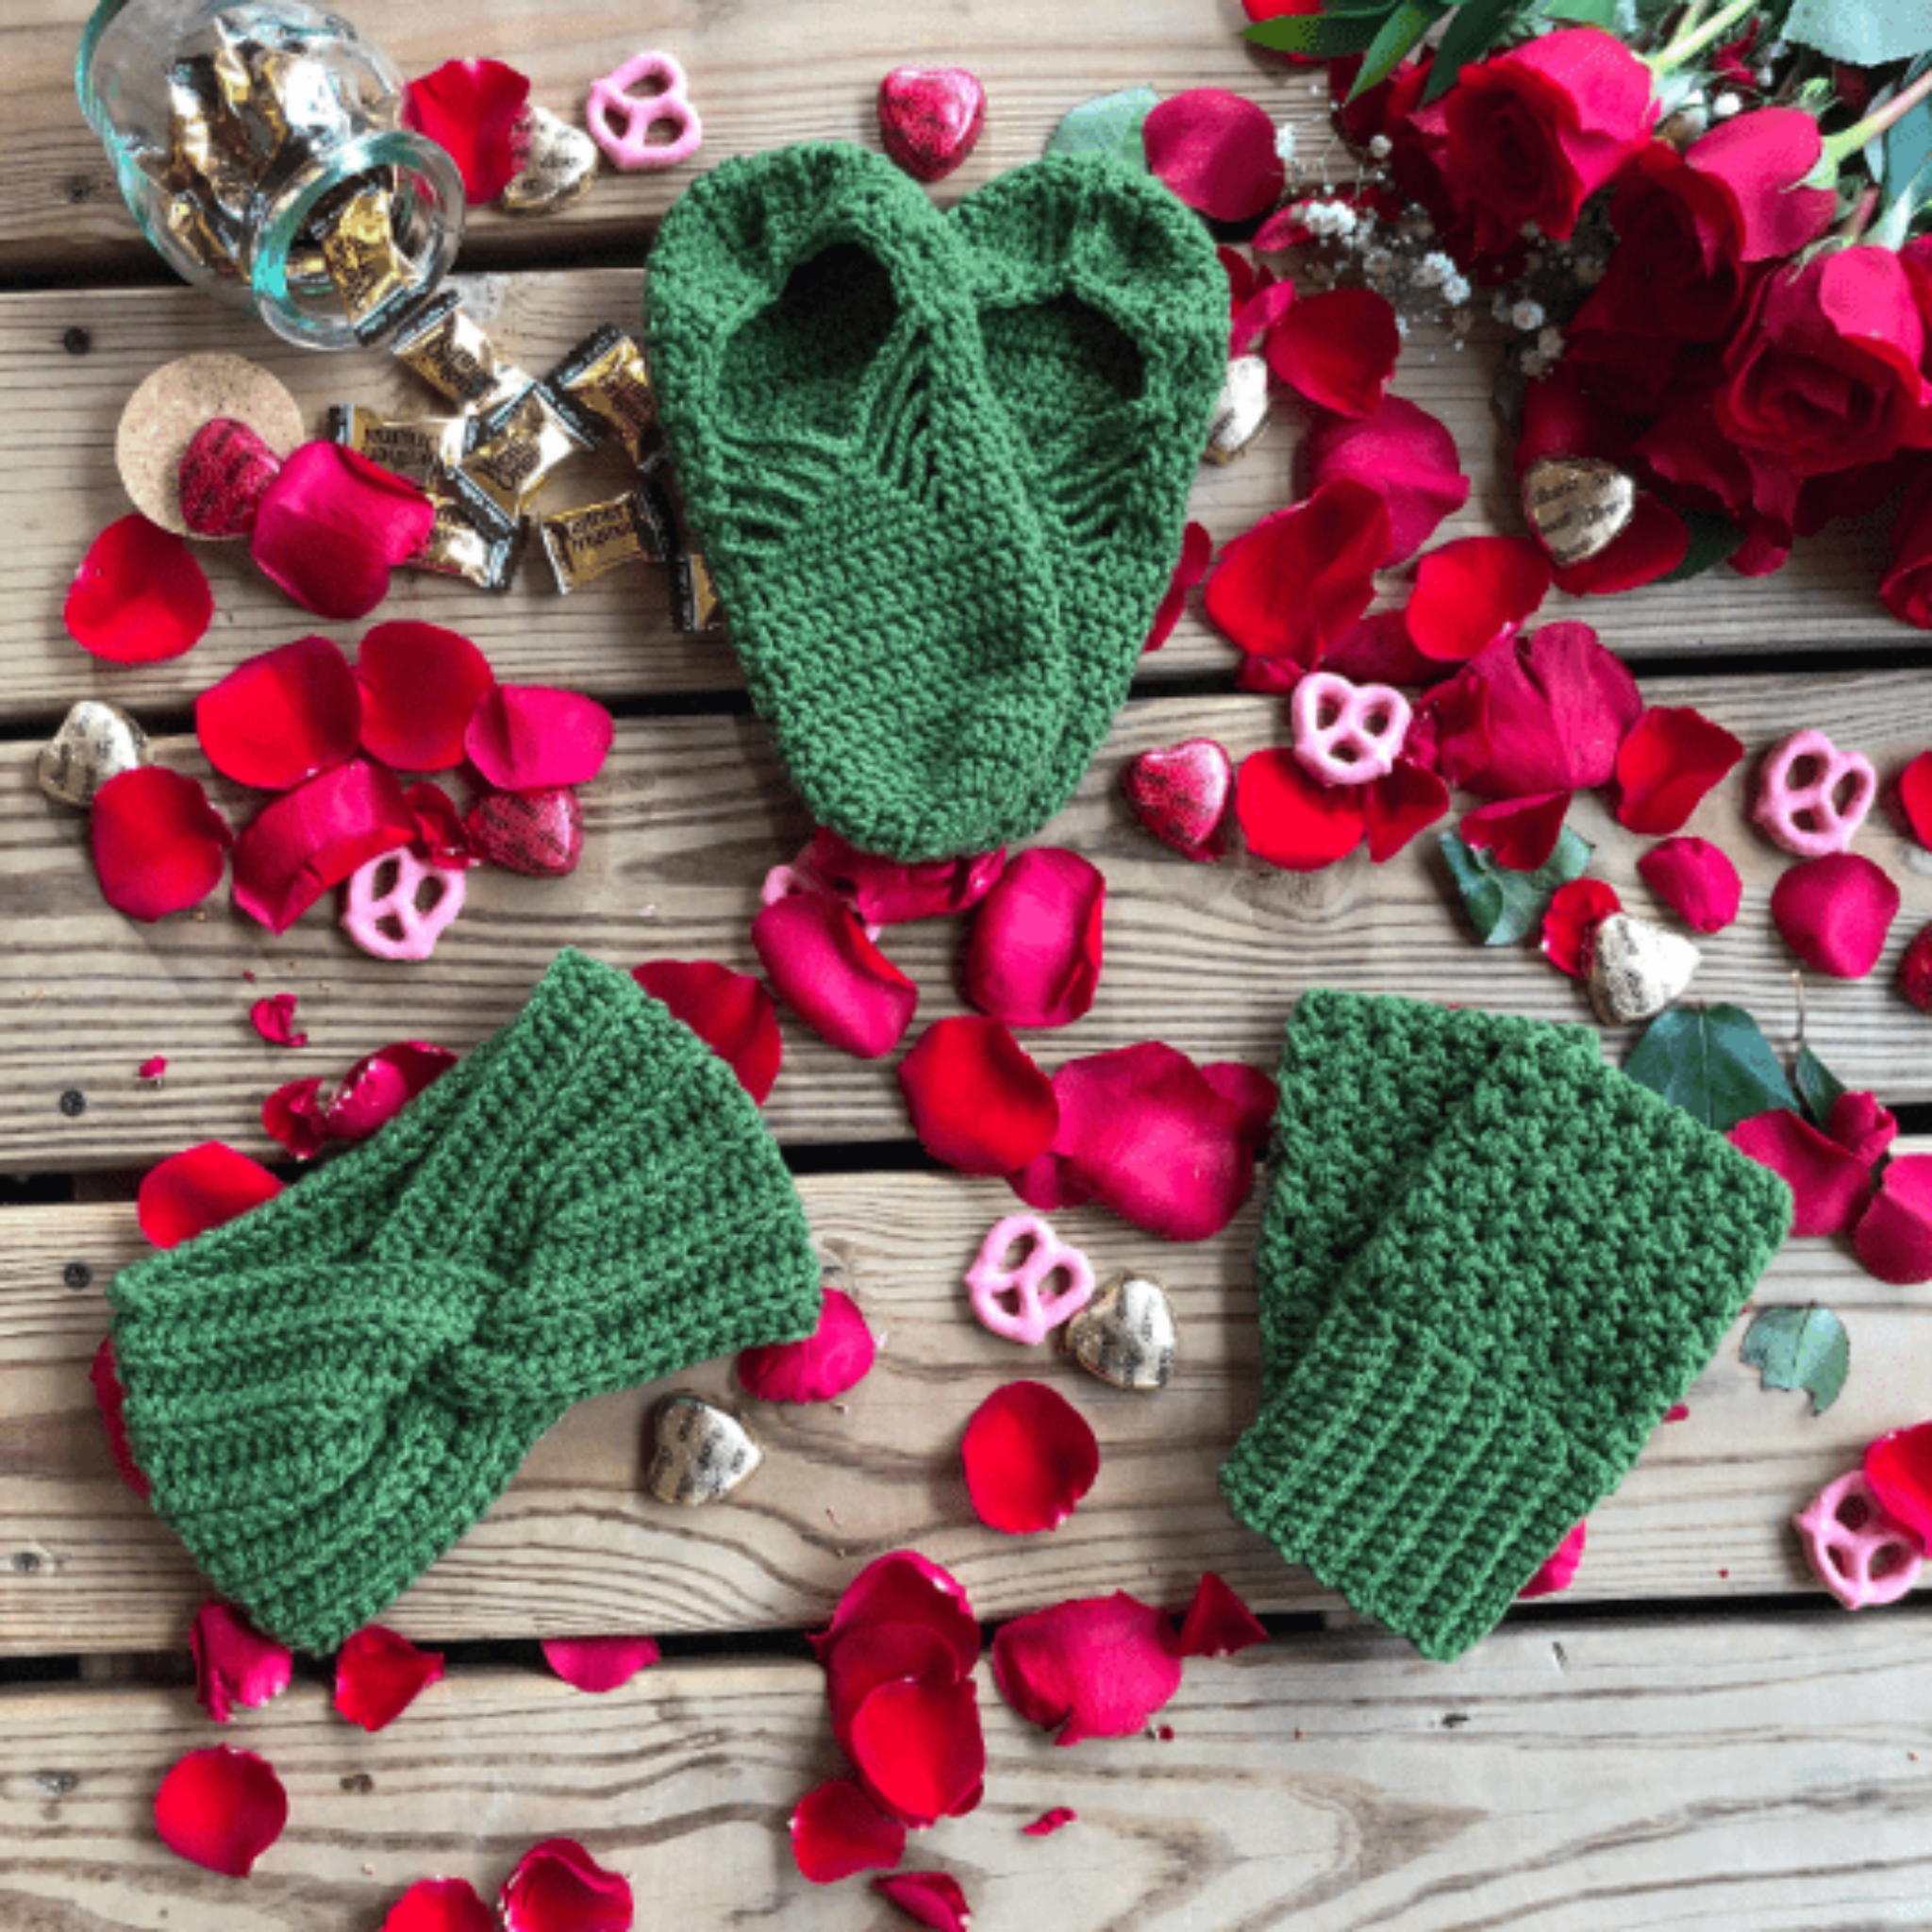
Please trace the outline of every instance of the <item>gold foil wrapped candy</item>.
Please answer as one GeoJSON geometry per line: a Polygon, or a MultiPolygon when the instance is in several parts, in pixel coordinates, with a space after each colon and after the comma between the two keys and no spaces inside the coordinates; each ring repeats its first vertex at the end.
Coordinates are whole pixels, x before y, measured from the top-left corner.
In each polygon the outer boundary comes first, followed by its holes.
{"type": "Polygon", "coordinates": [[[1606,460],[1573,457],[1548,457],[1534,462],[1524,477],[1522,492],[1524,516],[1559,569],[1584,561],[1607,548],[1628,525],[1635,512],[1636,487],[1632,479],[1606,460]]]}
{"type": "Polygon", "coordinates": [[[1629,1024],[1654,1018],[1684,993],[1701,961],[1701,952],[1694,943],[1657,925],[1614,912],[1599,923],[1591,938],[1589,987],[1595,1008],[1606,1024],[1629,1024]]]}
{"type": "Polygon", "coordinates": [[[1158,1281],[1126,1271],[1110,1278],[1067,1324],[1064,1334],[1065,1350],[1081,1368],[1116,1387],[1136,1391],[1155,1391],[1166,1385],[1173,1374],[1177,1340],[1171,1306],[1158,1281]]]}
{"type": "Polygon", "coordinates": [[[762,1460],[762,1452],[748,1428],[733,1415],[693,1395],[679,1394],[669,1397],[658,1407],[654,1420],[655,1452],[644,1481],[650,1493],[664,1503],[695,1507],[723,1499],[747,1479],[762,1460]]]}
{"type": "Polygon", "coordinates": [[[129,714],[104,701],[89,699],[75,704],[52,740],[38,753],[37,774],[41,789],[49,797],[73,807],[87,808],[102,786],[121,773],[152,763],[150,741],[140,724],[129,714]]]}

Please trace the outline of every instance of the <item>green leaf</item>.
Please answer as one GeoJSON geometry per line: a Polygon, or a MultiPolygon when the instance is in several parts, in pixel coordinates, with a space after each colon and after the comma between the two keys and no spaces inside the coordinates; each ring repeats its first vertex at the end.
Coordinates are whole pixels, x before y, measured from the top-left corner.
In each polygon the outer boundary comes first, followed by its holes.
{"type": "Polygon", "coordinates": [[[1384,80],[1424,36],[1447,8],[1446,0],[1405,0],[1389,15],[1374,42],[1371,44],[1347,99],[1351,101],[1384,80]]]}
{"type": "Polygon", "coordinates": [[[1086,101],[1070,111],[1058,125],[1047,142],[1045,152],[1093,154],[1114,158],[1144,171],[1147,165],[1141,133],[1143,123],[1161,96],[1150,86],[1142,86],[1086,101]]]}
{"type": "Polygon", "coordinates": [[[1524,0],[1467,0],[1459,7],[1438,45],[1430,70],[1430,77],[1424,92],[1424,103],[1436,100],[1451,87],[1463,65],[1481,57],[1496,44],[1525,8],[1524,0]]]}
{"type": "Polygon", "coordinates": [[[1548,18],[1578,24],[1594,25],[1620,35],[1632,31],[1637,24],[1634,7],[1629,0],[1547,0],[1542,11],[1548,18]]]}
{"type": "Polygon", "coordinates": [[[1366,51],[1380,32],[1382,18],[1393,8],[1385,7],[1372,12],[1346,15],[1282,16],[1253,23],[1243,30],[1243,39],[1264,49],[1324,58],[1366,51]]]}
{"type": "Polygon", "coordinates": [[[1742,544],[1744,533],[1740,526],[1719,512],[1704,510],[1678,510],[1690,532],[1690,542],[1683,561],[1658,582],[1675,582],[1696,577],[1728,558],[1742,544]]]}
{"type": "Polygon", "coordinates": [[[1624,1072],[1722,1134],[1745,1119],[1781,1108],[1797,1111],[1797,1099],[1774,1053],[1752,1016],[1737,1006],[1722,1005],[1701,1010],[1674,1008],[1656,1018],[1626,1061],[1624,1072]]]}
{"type": "Polygon", "coordinates": [[[1926,47],[1929,31],[1926,0],[1795,0],[1783,28],[1784,39],[1813,48],[1828,58],[1861,66],[1878,66],[1915,56],[1926,47]]]}
{"type": "Polygon", "coordinates": [[[1794,1063],[1795,1084],[1806,1112],[1814,1125],[1824,1132],[1833,1105],[1847,1090],[1807,1045],[1801,1045],[1794,1063]]]}
{"type": "Polygon", "coordinates": [[[1840,1319],[1828,1308],[1814,1305],[1804,1307],[1787,1306],[1765,1309],[1753,1321],[1740,1344],[1740,1358],[1745,1365],[1761,1371],[1763,1387],[1777,1390],[1800,1390],[1811,1395],[1813,1416],[1822,1414],[1840,1397],[1850,1366],[1849,1339],[1840,1319]]]}
{"type": "MultiPolygon", "coordinates": [[[[1920,103],[1889,129],[1883,138],[1883,176],[1890,198],[1917,194],[1932,185],[1927,177],[1932,175],[1932,98],[1920,103]]],[[[1900,87],[1907,85],[1928,63],[1922,58],[1901,78],[1900,87]]]]}
{"type": "Polygon", "coordinates": [[[1479,939],[1486,945],[1516,944],[1539,929],[1550,901],[1557,888],[1581,876],[1593,848],[1576,831],[1565,826],[1549,861],[1536,872],[1512,871],[1498,864],[1491,853],[1472,847],[1453,829],[1440,834],[1440,846],[1479,939]]]}

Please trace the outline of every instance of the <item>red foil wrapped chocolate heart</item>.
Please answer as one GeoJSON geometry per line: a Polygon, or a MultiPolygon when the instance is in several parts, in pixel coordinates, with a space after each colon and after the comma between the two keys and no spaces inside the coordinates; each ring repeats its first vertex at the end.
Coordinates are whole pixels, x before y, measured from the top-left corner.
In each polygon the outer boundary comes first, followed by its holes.
{"type": "Polygon", "coordinates": [[[1122,770],[1122,790],[1140,821],[1158,838],[1195,862],[1212,862],[1224,856],[1225,841],[1223,827],[1234,788],[1234,767],[1227,752],[1212,740],[1197,739],[1141,753],[1122,770]]]}
{"type": "Polygon", "coordinates": [[[478,802],[463,822],[473,850],[482,859],[510,871],[531,876],[560,876],[574,872],[579,862],[583,841],[583,816],[577,794],[573,788],[557,787],[528,791],[490,793],[478,802]]]}
{"type": "Polygon", "coordinates": [[[882,142],[888,156],[901,168],[924,182],[937,181],[955,171],[972,153],[983,129],[986,103],[984,88],[968,70],[903,67],[891,71],[880,83],[877,107],[882,142]]]}
{"type": "Polygon", "coordinates": [[[179,474],[179,499],[183,520],[193,534],[210,539],[244,536],[254,527],[259,499],[282,468],[280,457],[246,424],[231,418],[216,418],[201,425],[182,456],[179,474]]]}

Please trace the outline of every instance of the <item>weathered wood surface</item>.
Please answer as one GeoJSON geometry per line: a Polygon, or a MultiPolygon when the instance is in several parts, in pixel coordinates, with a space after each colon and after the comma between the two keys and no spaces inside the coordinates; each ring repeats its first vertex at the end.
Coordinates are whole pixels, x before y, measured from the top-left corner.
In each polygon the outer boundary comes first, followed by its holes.
{"type": "MultiPolygon", "coordinates": [[[[1894,1610],[1843,1625],[1819,1618],[1586,1626],[1497,1634],[1454,1667],[1428,1666],[1366,1631],[1286,1638],[1225,1661],[1194,1663],[1164,1717],[1174,1737],[1090,1740],[1064,1752],[1019,1723],[980,1673],[989,1763],[982,1807],[911,1840],[907,1869],[950,1869],[987,1929],[1043,1922],[1062,1932],[1294,1925],[1298,1932],[1852,1932],[1920,1923],[1932,1877],[1932,1768],[1919,1714],[1932,1695],[1932,1615],[1894,1610]],[[1053,1805],[1072,1806],[1078,1821],[1046,1840],[1020,1829],[1053,1805]]],[[[304,1684],[219,1733],[183,1690],[21,1690],[0,1697],[0,1923],[48,1932],[193,1926],[200,1932],[373,1932],[407,1885],[432,1873],[468,1877],[489,1897],[535,1840],[568,1833],[631,1881],[641,1925],[873,1928],[902,1923],[858,1880],[813,1889],[792,1868],[786,1822],[802,1791],[841,1768],[813,1665],[670,1662],[596,1699],[529,1672],[457,1672],[384,1734],[369,1739],[332,1716],[323,1686],[304,1684]],[[151,1828],[152,1792],[180,1753],[220,1740],[262,1753],[289,1789],[291,1824],[245,1884],[197,1870],[168,1854],[151,1828]]]]}
{"type": "MultiPolygon", "coordinates": [[[[711,958],[756,972],[747,932],[766,869],[794,855],[809,829],[755,719],[701,716],[624,722],[609,767],[586,791],[587,836],[582,868],[567,880],[525,880],[489,868],[473,874],[467,908],[425,967],[377,962],[355,951],[318,907],[278,941],[217,898],[155,927],[127,922],[98,897],[81,816],[41,797],[25,747],[0,768],[0,1170],[134,1166],[210,1136],[267,1154],[258,1108],[270,1088],[304,1074],[334,1074],[386,1041],[414,1037],[463,1049],[511,1017],[562,942],[627,967],[648,958],[711,958]],[[296,991],[311,1044],[298,1053],[266,1046],[248,1024],[248,1007],[265,991],[296,991]],[[157,1053],[171,1063],[159,1089],[137,1081],[135,1068],[157,1053]],[[77,1088],[88,1106],[73,1118],[58,1104],[77,1088]]],[[[1241,755],[1284,736],[1278,703],[1228,697],[1130,705],[1070,807],[1040,835],[1091,856],[1108,878],[1105,969],[1092,1012],[1060,1033],[1028,1036],[1044,1064],[1156,1036],[1205,1059],[1239,1058],[1271,1067],[1293,995],[1314,983],[1462,1000],[1562,1020],[1586,1017],[1583,991],[1527,949],[1478,950],[1457,907],[1431,834],[1379,869],[1359,854],[1319,875],[1187,863],[1142,832],[1117,793],[1119,768],[1137,750],[1205,733],[1241,755]]],[[[1897,876],[1906,898],[1879,968],[1861,983],[1812,981],[1806,1003],[1807,1039],[1842,1077],[1898,1102],[1932,1097],[1926,1023],[1891,987],[1897,954],[1932,914],[1932,863],[1874,811],[1857,843],[1897,876]]],[[[1799,724],[1817,724],[1890,772],[1932,742],[1932,689],[1919,674],[1651,682],[1653,702],[1699,704],[1757,753],[1799,724]]],[[[1795,1038],[1794,962],[1770,923],[1767,897],[1787,859],[1742,823],[1748,761],[1701,806],[1691,826],[1732,853],[1746,879],[1740,920],[1707,943],[1697,996],[1743,1003],[1782,1044],[1795,1038]]],[[[787,1021],[787,1063],[765,1111],[782,1140],[824,1141],[905,1138],[908,1119],[890,1063],[850,1059],[787,1021]]],[[[884,946],[923,989],[918,1024],[960,1009],[952,983],[958,921],[895,927],[884,946]]],[[[1642,847],[1590,796],[1573,819],[1599,847],[1593,867],[1641,910],[1655,905],[1633,869],[1642,847]]],[[[160,747],[166,761],[206,775],[197,745],[179,740],[160,747]]],[[[215,792],[240,822],[256,804],[220,784],[215,792]]]]}
{"type": "MultiPolygon", "coordinates": [[[[1215,1470],[1254,1412],[1259,1385],[1251,1208],[1217,1241],[1166,1250],[1097,1208],[1055,1217],[1103,1275],[1126,1265],[1155,1270],[1174,1295],[1182,1344],[1177,1380],[1156,1398],[1131,1397],[1092,1381],[1066,1361],[993,1339],[971,1320],[960,1279],[989,1224],[1013,1204],[1001,1184],[942,1175],[808,1177],[800,1183],[817,1240],[839,1260],[882,1346],[874,1373],[838,1406],[797,1408],[748,1403],[723,1362],[578,1407],[539,1445],[507,1497],[384,1619],[428,1640],[626,1629],[724,1630],[811,1625],[866,1559],[891,1547],[916,1546],[957,1571],[983,1613],[1000,1618],[1063,1597],[1127,1589],[1158,1601],[1184,1601],[1201,1569],[1218,1569],[1261,1609],[1332,1607],[1338,1601],[1236,1523],[1219,1497],[1215,1470]],[[966,1419],[993,1388],[1020,1374],[1045,1377],[1087,1414],[1103,1445],[1100,1481],[1071,1521],[1049,1537],[1014,1539],[985,1530],[971,1514],[957,1451],[966,1419]],[[738,1403],[771,1452],[738,1503],[694,1512],[654,1504],[640,1486],[649,1408],[673,1385],[738,1403]]],[[[1758,1291],[1757,1305],[1824,1303],[1848,1324],[1854,1369],[1839,1403],[1815,1419],[1804,1395],[1765,1392],[1737,1356],[1742,1318],[1688,1400],[1690,1418],[1659,1428],[1627,1483],[1591,1516],[1588,1555],[1572,1599],[1650,1600],[1819,1592],[1787,1520],[1876,1434],[1923,1418],[1932,1384],[1932,1298],[1878,1285],[1829,1241],[1790,1242],[1758,1291]]],[[[108,1320],[100,1284],[145,1250],[126,1206],[12,1210],[0,1219],[0,1653],[165,1648],[179,1644],[204,1591],[182,1547],[113,1473],[85,1372],[108,1320]],[[66,1285],[75,1261],[92,1277],[84,1290],[66,1285]]]]}

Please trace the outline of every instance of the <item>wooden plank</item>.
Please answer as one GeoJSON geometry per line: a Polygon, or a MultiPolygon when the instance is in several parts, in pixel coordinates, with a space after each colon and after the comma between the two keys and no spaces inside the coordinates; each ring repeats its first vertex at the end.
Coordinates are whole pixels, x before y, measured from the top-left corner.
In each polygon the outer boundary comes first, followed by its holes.
{"type": "MultiPolygon", "coordinates": [[[[103,695],[134,708],[185,714],[199,691],[239,661],[322,625],[273,590],[236,545],[200,545],[218,599],[214,629],[192,653],[163,665],[107,666],[78,651],[60,622],[65,589],[94,533],[128,508],[112,459],[115,427],[127,397],[151,370],[184,353],[219,349],[248,355],[279,374],[318,428],[329,405],[350,399],[400,413],[422,413],[441,401],[389,358],[369,351],[322,357],[279,342],[248,318],[186,290],[81,288],[0,297],[0,399],[12,459],[0,477],[0,523],[12,540],[0,562],[0,724],[53,723],[81,695],[103,695]],[[84,332],[86,353],[68,349],[72,330],[84,332]]],[[[658,573],[633,566],[562,600],[534,554],[507,596],[413,573],[398,573],[382,618],[423,617],[473,634],[506,678],[563,683],[609,698],[742,688],[728,643],[673,633],[658,573]]],[[[1747,586],[1724,575],[1610,599],[1552,599],[1549,614],[1581,616],[1633,660],[1828,647],[1884,652],[1912,646],[1919,634],[1892,620],[1875,601],[1886,534],[1876,523],[1810,542],[1783,574],[1747,586]]],[[[637,325],[642,283],[635,269],[465,278],[471,307],[519,361],[541,371],[600,322],[637,325]]],[[[1443,527],[1444,538],[1522,526],[1503,475],[1487,391],[1491,358],[1480,348],[1457,356],[1419,331],[1399,373],[1398,391],[1441,415],[1455,432],[1476,487],[1468,508],[1443,527]]],[[[1224,542],[1293,497],[1298,426],[1285,416],[1239,464],[1201,471],[1190,510],[1224,542]]],[[[1196,609],[1141,670],[1145,686],[1208,673],[1231,677],[1237,657],[1196,609]]],[[[617,494],[626,479],[611,456],[578,458],[550,487],[552,507],[617,494]]],[[[347,645],[363,627],[332,627],[347,645]]]]}
{"type": "MultiPolygon", "coordinates": [[[[433,1640],[639,1628],[654,1632],[810,1626],[866,1559],[891,1547],[916,1546],[956,1570],[984,1615],[1005,1617],[1055,1599],[1126,1589],[1158,1600],[1183,1601],[1202,1569],[1217,1569],[1263,1609],[1303,1609],[1337,1604],[1230,1516],[1214,1474],[1259,1399],[1251,1207],[1216,1241],[1166,1249],[1096,1208],[1056,1217],[1103,1276],[1126,1265],[1156,1271],[1175,1303],[1182,1363],[1174,1383],[1153,1399],[1115,1392],[1044,1354],[1022,1354],[970,1320],[960,1280],[990,1224],[1012,1205],[1000,1183],[948,1176],[873,1175],[801,1181],[815,1237],[839,1262],[882,1344],[875,1370],[838,1407],[747,1406],[769,1457],[738,1504],[688,1512],[652,1503],[639,1482],[649,1410],[667,1386],[745,1405],[723,1362],[579,1407],[538,1446],[506,1497],[384,1620],[433,1640]],[[1049,1538],[1008,1538],[986,1530],[971,1513],[959,1474],[957,1444],[969,1415],[996,1385],[1024,1374],[1042,1375],[1076,1402],[1100,1436],[1103,1473],[1074,1519],[1049,1538]]],[[[181,1545],[113,1473],[85,1373],[108,1320],[99,1286],[144,1250],[127,1207],[16,1209],[0,1218],[0,1654],[178,1646],[204,1591],[181,1545]]],[[[1921,1419],[1932,1378],[1932,1305],[1876,1284],[1830,1242],[1790,1242],[1757,1293],[1760,1305],[1825,1303],[1847,1324],[1854,1365],[1841,1398],[1818,1419],[1803,1395],[1765,1393],[1737,1356],[1743,1317],[1689,1398],[1690,1419],[1660,1427],[1624,1486],[1595,1512],[1574,1599],[1651,1600],[1817,1592],[1787,1519],[1878,1434],[1921,1419]]]]}
{"type": "MultiPolygon", "coordinates": [[[[587,791],[584,864],[569,880],[526,880],[490,869],[474,873],[468,906],[428,966],[402,968],[362,957],[316,910],[277,941],[220,901],[155,927],[126,922],[98,898],[80,817],[42,798],[25,755],[0,770],[0,1011],[13,1019],[0,1041],[0,1169],[139,1166],[192,1141],[216,1137],[268,1154],[258,1110],[271,1087],[303,1074],[334,1074],[384,1041],[413,1036],[463,1049],[513,1015],[558,946],[567,941],[626,967],[649,957],[710,958],[757,971],[747,934],[765,871],[796,852],[808,829],[755,720],[694,716],[623,723],[609,768],[587,791]],[[247,1023],[251,1002],[278,988],[297,991],[312,1043],[301,1053],[266,1047],[247,1023]],[[160,1089],[137,1081],[134,1069],[155,1053],[171,1062],[160,1089]],[[60,1101],[77,1090],[87,1107],[70,1117],[60,1101]]],[[[1281,1023],[1296,991],[1318,982],[1463,1001],[1478,981],[1486,1004],[1560,1020],[1585,1017],[1583,991],[1527,949],[1475,950],[1428,836],[1381,869],[1360,855],[1312,877],[1242,864],[1190,866],[1147,837],[1117,795],[1118,770],[1135,751],[1205,734],[1238,756],[1282,736],[1278,704],[1224,696],[1130,705],[1072,804],[1041,835],[1089,854],[1108,875],[1107,962],[1093,1011],[1071,1031],[1033,1039],[1043,1064],[1158,1036],[1198,1057],[1273,1064],[1281,1023]]],[[[1932,863],[1875,812],[1859,842],[1901,881],[1906,902],[1877,972],[1859,984],[1815,983],[1808,998],[1808,1039],[1840,1075],[1897,1102],[1932,1097],[1923,1021],[1890,987],[1898,952],[1932,914],[1932,863]]],[[[1932,705],[1924,677],[1900,674],[1818,680],[1782,677],[1652,684],[1656,702],[1699,702],[1757,751],[1798,725],[1815,723],[1891,771],[1932,741],[1932,705]]],[[[1798,1021],[1790,958],[1768,920],[1767,897],[1786,860],[1741,822],[1741,773],[1701,807],[1692,826],[1733,854],[1746,880],[1742,917],[1708,945],[1698,995],[1742,1003],[1785,1044],[1798,1021]]],[[[776,1133],[791,1141],[896,1139],[906,1134],[905,1109],[889,1062],[857,1062],[787,1024],[787,1066],[766,1108],[776,1133]]],[[[952,984],[958,924],[941,920],[891,931],[886,950],[924,989],[921,1020],[960,1010],[952,984]]],[[[1599,850],[1595,865],[1640,910],[1654,905],[1633,870],[1642,845],[1588,797],[1573,816],[1599,850]]],[[[197,747],[183,740],[162,745],[169,762],[205,774],[197,747]]],[[[215,787],[239,822],[255,803],[215,787]]]]}
{"type": "MultiPolygon", "coordinates": [[[[1153,1932],[1293,1924],[1299,1932],[1460,1932],[1476,1925],[1544,1932],[1852,1932],[1917,1923],[1932,1876],[1932,1789],[1913,1712],[1932,1695],[1931,1615],[1896,1611],[1841,1625],[1813,1619],[1591,1626],[1498,1635],[1453,1668],[1421,1665],[1388,1641],[1354,1631],[1278,1641],[1224,1662],[1195,1662],[1164,1717],[1174,1736],[1088,1741],[1064,1752],[1018,1722],[980,1674],[989,1761],[983,1805],[911,1841],[907,1867],[953,1871],[982,1926],[1047,1922],[1066,1932],[1131,1925],[1153,1932]],[[1046,1840],[1024,1837],[1021,1826],[1063,1803],[1078,1822],[1046,1840]]],[[[266,1756],[289,1789],[291,1825],[243,1885],[169,1855],[151,1828],[151,1795],[173,1760],[218,1737],[183,1690],[29,1690],[0,1696],[0,1920],[25,1926],[371,1932],[408,1884],[432,1874],[466,1876],[490,1897],[533,1840],[566,1833],[632,1883],[640,1924],[874,1927],[899,1923],[859,1880],[815,1889],[792,1866],[786,1822],[800,1793],[838,1769],[819,1673],[810,1664],[674,1662],[594,1699],[531,1673],[458,1671],[383,1734],[367,1738],[331,1716],[323,1686],[304,1683],[220,1736],[266,1756]]]]}

